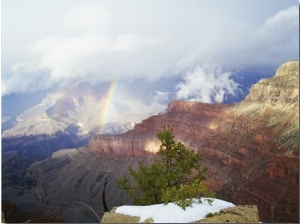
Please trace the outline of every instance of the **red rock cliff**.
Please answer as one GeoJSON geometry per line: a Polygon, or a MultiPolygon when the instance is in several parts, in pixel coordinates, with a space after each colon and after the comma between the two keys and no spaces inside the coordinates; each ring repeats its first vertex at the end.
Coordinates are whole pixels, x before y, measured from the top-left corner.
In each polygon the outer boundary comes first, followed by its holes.
{"type": "Polygon", "coordinates": [[[203,163],[208,169],[206,184],[217,192],[217,196],[222,199],[231,201],[236,204],[257,204],[262,222],[299,222],[299,216],[299,137],[299,104],[298,100],[299,92],[299,61],[293,61],[282,65],[277,71],[276,75],[269,79],[262,80],[253,86],[249,94],[243,102],[234,105],[208,104],[196,102],[175,101],[170,103],[167,109],[164,113],[151,117],[136,125],[133,130],[123,134],[114,136],[110,135],[102,135],[93,138],[85,149],[103,156],[109,154],[132,156],[143,156],[152,155],[159,147],[159,143],[156,137],[156,132],[165,124],[172,128],[177,140],[182,141],[188,148],[204,153],[203,163]]]}

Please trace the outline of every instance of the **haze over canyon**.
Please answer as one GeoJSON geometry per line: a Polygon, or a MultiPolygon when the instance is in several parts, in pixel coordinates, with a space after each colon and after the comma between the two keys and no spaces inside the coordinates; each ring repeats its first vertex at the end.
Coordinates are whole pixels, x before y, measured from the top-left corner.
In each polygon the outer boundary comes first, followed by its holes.
{"type": "Polygon", "coordinates": [[[139,161],[150,165],[159,147],[159,142],[156,138],[156,134],[164,124],[173,129],[175,137],[189,148],[204,154],[203,163],[208,169],[206,183],[209,188],[215,191],[218,198],[240,205],[249,204],[258,206],[260,222],[299,222],[299,61],[290,61],[281,65],[271,78],[262,79],[251,87],[250,91],[243,101],[231,104],[214,104],[177,100],[170,102],[166,110],[142,116],[130,117],[112,109],[111,116],[120,120],[119,126],[106,127],[106,134],[101,134],[103,130],[99,122],[105,114],[97,113],[105,104],[105,97],[99,97],[87,82],[59,97],[50,94],[40,103],[24,112],[17,118],[17,122],[12,128],[5,130],[2,136],[2,208],[7,222],[24,222],[30,220],[36,222],[99,222],[105,211],[111,210],[112,207],[132,203],[125,193],[116,188],[116,179],[129,174],[128,164],[137,169],[139,161]],[[133,117],[139,121],[132,123],[133,117]]]}
{"type": "Polygon", "coordinates": [[[33,0],[21,1],[1,0],[1,87],[2,211],[6,222],[46,222],[87,223],[100,222],[104,213],[116,206],[132,204],[127,195],[116,187],[116,179],[129,174],[128,165],[136,169],[140,162],[150,165],[156,157],[159,144],[156,134],[165,125],[173,129],[176,140],[181,141],[188,149],[203,153],[203,163],[208,169],[206,183],[219,199],[238,205],[252,205],[259,210],[259,220],[263,222],[299,222],[299,2],[295,0],[201,0],[173,1],[132,0],[122,1],[100,0],[55,0],[47,1],[33,0]]]}

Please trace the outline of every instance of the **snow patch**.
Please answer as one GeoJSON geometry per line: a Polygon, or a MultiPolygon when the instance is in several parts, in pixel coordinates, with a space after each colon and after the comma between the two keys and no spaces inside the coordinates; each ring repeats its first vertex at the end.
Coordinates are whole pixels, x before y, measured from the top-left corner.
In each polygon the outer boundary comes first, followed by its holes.
{"type": "Polygon", "coordinates": [[[181,223],[194,222],[205,218],[208,213],[213,213],[218,212],[223,209],[231,207],[235,207],[235,205],[229,202],[218,199],[213,199],[211,206],[207,200],[211,198],[202,198],[202,203],[200,203],[195,200],[191,207],[187,207],[185,211],[180,207],[174,203],[170,203],[166,205],[162,204],[158,204],[146,206],[121,206],[117,208],[115,212],[121,214],[132,216],[140,216],[140,222],[144,222],[143,221],[148,218],[152,218],[154,221],[154,223],[181,223]]]}

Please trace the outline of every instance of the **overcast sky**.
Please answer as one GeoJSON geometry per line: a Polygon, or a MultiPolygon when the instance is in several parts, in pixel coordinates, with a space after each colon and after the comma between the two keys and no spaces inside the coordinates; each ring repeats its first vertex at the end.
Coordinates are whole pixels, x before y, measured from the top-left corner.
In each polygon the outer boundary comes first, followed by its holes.
{"type": "MultiPolygon", "coordinates": [[[[285,61],[299,59],[299,0],[182,0],[120,1],[110,0],[104,1],[94,0],[2,0],[2,95],[17,92],[33,91],[50,88],[55,85],[88,81],[94,84],[109,81],[127,82],[137,80],[144,80],[144,84],[149,86],[160,81],[168,84],[168,79],[178,80],[177,83],[170,82],[168,89],[173,89],[178,99],[190,99],[211,102],[211,95],[217,101],[222,102],[225,92],[235,95],[239,85],[232,80],[231,75],[240,70],[252,67],[269,67],[276,68],[285,61]]],[[[155,99],[168,98],[168,92],[156,90],[154,85],[155,99]]]]}

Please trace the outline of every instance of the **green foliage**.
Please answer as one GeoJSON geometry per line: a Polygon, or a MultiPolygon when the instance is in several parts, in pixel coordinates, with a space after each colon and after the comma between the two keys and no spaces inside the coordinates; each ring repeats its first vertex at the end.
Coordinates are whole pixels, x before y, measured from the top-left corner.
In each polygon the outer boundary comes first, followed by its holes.
{"type": "MultiPolygon", "coordinates": [[[[209,190],[208,190],[203,181],[196,180],[192,183],[191,183],[183,185],[181,184],[179,188],[175,186],[162,190],[162,199],[165,203],[166,204],[170,202],[173,202],[184,209],[184,210],[193,203],[194,199],[197,199],[201,204],[201,197],[205,196],[208,197],[215,197],[215,193],[209,190]]],[[[213,200],[207,199],[210,205],[213,202],[211,201],[213,200]]]]}
{"type": "Polygon", "coordinates": [[[162,175],[159,175],[162,167],[160,163],[154,163],[150,167],[146,167],[141,162],[139,165],[139,171],[134,171],[131,166],[129,168],[130,174],[134,177],[135,181],[135,185],[131,187],[128,177],[124,177],[118,181],[117,179],[117,184],[120,189],[124,190],[133,201],[134,204],[142,205],[146,205],[158,203],[161,203],[161,188],[166,187],[166,181],[162,175]]]}
{"type": "Polygon", "coordinates": [[[213,197],[214,193],[207,189],[203,182],[207,168],[203,168],[201,163],[202,155],[186,148],[181,142],[176,142],[172,134],[172,130],[163,126],[163,130],[158,132],[157,137],[161,142],[160,148],[157,154],[159,155],[158,159],[153,162],[151,166],[147,167],[140,163],[138,171],[133,170],[130,166],[129,170],[135,181],[132,187],[128,177],[117,180],[117,187],[125,191],[132,200],[134,204],[143,205],[150,205],[150,204],[175,202],[184,209],[192,203],[192,198],[197,198],[199,199],[204,196],[213,197]]]}
{"type": "Polygon", "coordinates": [[[216,216],[220,214],[218,212],[212,213],[211,212],[207,214],[206,217],[206,218],[216,216]]]}

